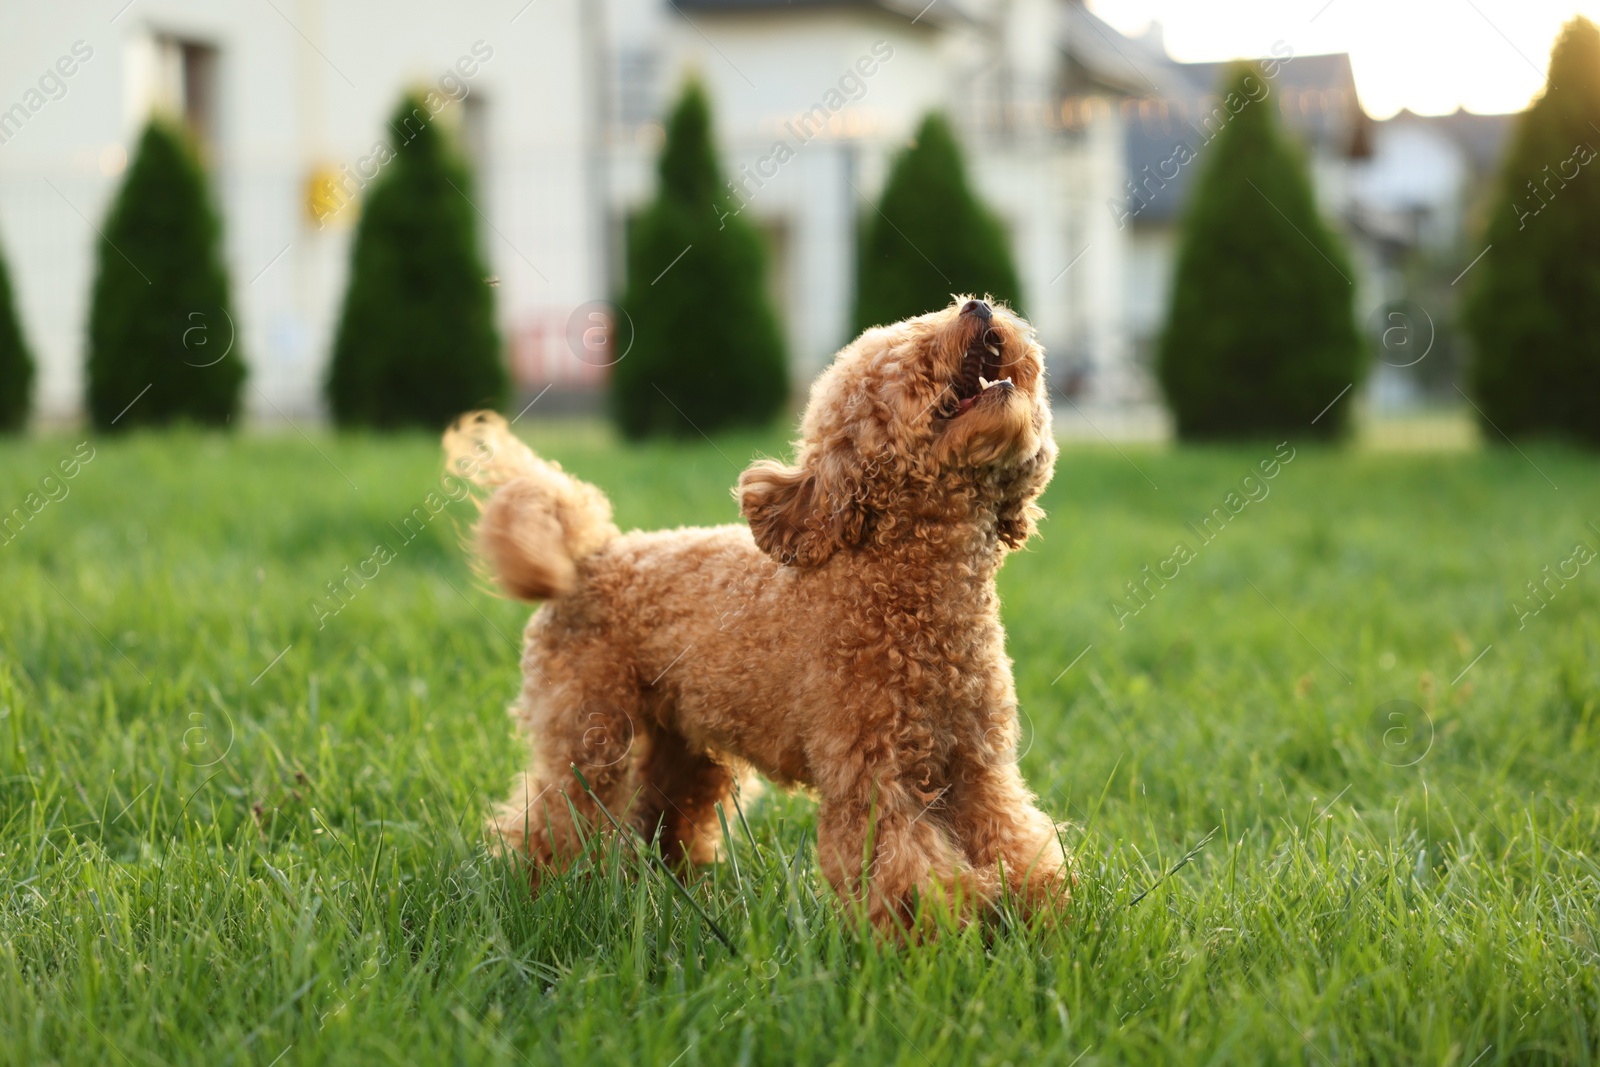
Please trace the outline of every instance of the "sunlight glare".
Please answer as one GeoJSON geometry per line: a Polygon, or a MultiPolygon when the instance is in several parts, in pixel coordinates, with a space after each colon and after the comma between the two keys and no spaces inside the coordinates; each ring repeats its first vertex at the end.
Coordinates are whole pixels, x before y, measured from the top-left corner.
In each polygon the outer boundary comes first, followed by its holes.
{"type": "Polygon", "coordinates": [[[1362,105],[1372,116],[1384,119],[1404,107],[1421,114],[1444,114],[1460,106],[1481,113],[1522,110],[1542,87],[1551,46],[1564,21],[1580,13],[1600,22],[1600,0],[1348,0],[1128,0],[1090,0],[1091,10],[1123,32],[1135,36],[1160,22],[1168,51],[1179,61],[1210,61],[1269,54],[1274,41],[1284,41],[1298,54],[1349,52],[1362,105]]]}

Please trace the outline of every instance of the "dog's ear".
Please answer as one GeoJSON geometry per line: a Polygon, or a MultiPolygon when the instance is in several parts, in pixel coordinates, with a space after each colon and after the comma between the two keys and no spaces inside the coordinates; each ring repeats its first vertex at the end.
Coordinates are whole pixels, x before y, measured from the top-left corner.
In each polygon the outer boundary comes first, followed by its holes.
{"type": "Polygon", "coordinates": [[[742,472],[737,492],[742,514],[746,517],[757,545],[780,563],[816,567],[842,547],[859,544],[865,534],[866,510],[852,481],[836,464],[812,463],[799,467],[761,459],[742,472]]]}
{"type": "Polygon", "coordinates": [[[1044,511],[1035,502],[1051,479],[1057,451],[1053,438],[1046,434],[1036,453],[1015,469],[1006,486],[997,514],[997,533],[1007,548],[1019,549],[1037,530],[1037,519],[1044,517],[1044,511]]]}

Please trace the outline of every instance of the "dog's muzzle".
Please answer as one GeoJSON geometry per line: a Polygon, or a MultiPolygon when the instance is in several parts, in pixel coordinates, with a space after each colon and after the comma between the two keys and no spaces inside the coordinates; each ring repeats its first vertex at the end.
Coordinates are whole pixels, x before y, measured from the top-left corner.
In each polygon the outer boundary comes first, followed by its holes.
{"type": "Polygon", "coordinates": [[[952,385],[959,402],[953,417],[958,416],[966,411],[982,396],[992,390],[1010,391],[1015,387],[1009,376],[1002,378],[1000,374],[1003,366],[1003,339],[998,331],[989,325],[992,320],[992,311],[985,301],[971,300],[962,307],[961,319],[977,320],[958,374],[952,385]]]}

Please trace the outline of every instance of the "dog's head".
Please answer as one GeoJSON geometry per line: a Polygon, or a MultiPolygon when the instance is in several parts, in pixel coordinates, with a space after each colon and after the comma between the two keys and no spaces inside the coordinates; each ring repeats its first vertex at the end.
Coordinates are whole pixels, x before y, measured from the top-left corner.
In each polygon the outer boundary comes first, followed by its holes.
{"type": "Polygon", "coordinates": [[[760,460],[742,474],[737,494],[758,545],[783,563],[817,566],[842,548],[889,542],[922,526],[966,523],[1013,549],[1027,539],[1041,513],[1034,502],[1049,479],[1056,455],[1041,350],[1025,320],[984,300],[958,297],[949,308],[884,327],[871,328],[844,349],[812,386],[795,465],[760,460]]]}

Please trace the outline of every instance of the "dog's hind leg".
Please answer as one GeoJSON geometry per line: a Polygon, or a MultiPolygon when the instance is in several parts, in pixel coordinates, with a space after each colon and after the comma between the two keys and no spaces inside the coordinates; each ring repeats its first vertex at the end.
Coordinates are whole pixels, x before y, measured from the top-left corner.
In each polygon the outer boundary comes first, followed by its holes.
{"type": "Polygon", "coordinates": [[[656,840],[664,858],[671,864],[686,858],[699,864],[716,860],[721,829],[714,806],[728,797],[739,774],[733,765],[691,744],[679,734],[663,728],[652,731],[644,741],[648,748],[640,763],[639,799],[634,823],[646,838],[656,840]]]}
{"type": "Polygon", "coordinates": [[[526,685],[520,702],[511,712],[534,749],[531,766],[514,784],[511,796],[491,816],[490,832],[502,849],[523,854],[536,868],[564,868],[580,853],[586,836],[612,829],[597,800],[620,822],[628,823],[638,783],[636,746],[642,728],[640,700],[628,672],[609,649],[597,642],[554,650],[534,640],[524,658],[526,685]]]}

